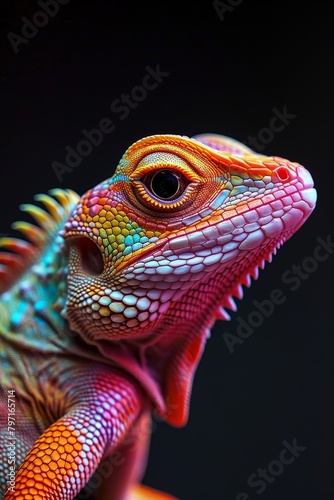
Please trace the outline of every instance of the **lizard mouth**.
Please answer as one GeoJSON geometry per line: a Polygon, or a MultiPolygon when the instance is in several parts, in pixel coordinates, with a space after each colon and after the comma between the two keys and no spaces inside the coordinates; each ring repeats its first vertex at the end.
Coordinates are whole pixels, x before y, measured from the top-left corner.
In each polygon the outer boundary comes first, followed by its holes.
{"type": "MultiPolygon", "coordinates": [[[[124,257],[121,262],[117,263],[113,272],[118,272],[127,266],[133,265],[140,260],[152,258],[159,252],[165,249],[177,254],[183,253],[199,247],[208,248],[215,245],[216,236],[217,230],[220,237],[224,238],[229,231],[229,224],[233,223],[233,216],[220,220],[222,221],[214,226],[203,227],[200,231],[195,229],[181,235],[172,235],[160,237],[161,239],[138,250],[124,257]]],[[[262,244],[267,238],[272,241],[280,240],[283,241],[287,239],[301,226],[311,214],[316,204],[316,191],[313,187],[313,183],[309,175],[304,174],[309,182],[305,182],[305,187],[297,191],[299,200],[294,202],[293,207],[285,212],[282,217],[273,215],[271,229],[265,224],[262,225],[259,218],[260,227],[248,235],[247,242],[242,243],[240,248],[250,249],[250,247],[262,246],[262,244]]],[[[271,201],[264,203],[261,199],[257,199],[257,205],[252,208],[256,210],[266,205],[271,206],[271,211],[274,215],[275,210],[271,205],[271,201]]],[[[287,195],[281,197],[277,197],[276,200],[283,200],[287,195]]]]}
{"type": "MultiPolygon", "coordinates": [[[[91,238],[88,234],[83,234],[79,232],[73,234],[68,238],[71,246],[75,247],[79,255],[83,271],[93,276],[101,275],[104,271],[112,275],[118,273],[128,266],[133,265],[140,260],[151,258],[155,257],[157,250],[161,253],[161,249],[165,247],[175,253],[182,253],[186,248],[190,249],[195,246],[203,246],[208,249],[215,238],[215,230],[211,227],[207,227],[199,231],[190,231],[182,235],[161,235],[159,239],[141,248],[122,257],[111,266],[109,261],[109,267],[103,250],[96,240],[91,238]]],[[[314,209],[316,201],[316,192],[314,188],[312,179],[308,172],[302,168],[299,174],[303,182],[303,187],[297,190],[299,197],[298,203],[294,203],[295,209],[291,210],[291,216],[286,219],[283,217],[285,229],[281,228],[281,233],[292,233],[302,225],[314,209]]],[[[227,217],[217,225],[217,229],[223,238],[225,231],[225,226],[232,218],[227,217]]],[[[255,243],[256,239],[255,234],[267,229],[260,227],[254,234],[253,238],[255,243]]],[[[265,203],[258,199],[258,206],[269,205],[272,203],[265,203]]],[[[254,205],[256,211],[258,207],[254,205]]]]}

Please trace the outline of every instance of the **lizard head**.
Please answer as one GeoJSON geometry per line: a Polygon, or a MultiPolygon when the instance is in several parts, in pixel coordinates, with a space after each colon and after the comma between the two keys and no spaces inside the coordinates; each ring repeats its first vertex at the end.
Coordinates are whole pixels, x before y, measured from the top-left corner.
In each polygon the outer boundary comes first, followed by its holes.
{"type": "Polygon", "coordinates": [[[218,136],[199,136],[195,139],[172,135],[157,135],[142,139],[131,146],[123,156],[113,176],[86,193],[80,200],[64,229],[63,235],[69,246],[69,266],[66,314],[72,328],[93,343],[126,339],[139,341],[164,332],[166,338],[165,349],[169,349],[170,342],[181,343],[182,332],[189,336],[199,330],[203,339],[214,320],[226,314],[220,306],[234,307],[232,296],[241,297],[241,285],[249,284],[250,276],[257,277],[258,271],[282,243],[295,233],[311,213],[315,205],[316,195],[310,174],[299,164],[277,157],[260,156],[236,141],[218,136]]]}

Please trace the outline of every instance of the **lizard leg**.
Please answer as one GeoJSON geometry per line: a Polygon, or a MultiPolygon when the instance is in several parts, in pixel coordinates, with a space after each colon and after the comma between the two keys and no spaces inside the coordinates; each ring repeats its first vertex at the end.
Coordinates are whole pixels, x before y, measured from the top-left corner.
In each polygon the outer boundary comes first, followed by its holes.
{"type": "MultiPolygon", "coordinates": [[[[20,421],[19,427],[13,430],[13,427],[8,427],[8,423],[1,419],[0,426],[0,500],[2,499],[6,489],[13,479],[15,475],[15,465],[22,463],[24,459],[38,435],[35,425],[30,420],[21,418],[20,421]]],[[[0,412],[1,416],[6,416],[6,412],[7,408],[2,408],[0,405],[0,412]]]]}
{"type": "Polygon", "coordinates": [[[144,474],[146,468],[148,452],[149,440],[151,432],[151,417],[150,412],[146,410],[129,430],[126,436],[119,447],[100,464],[93,478],[84,489],[84,493],[86,494],[98,487],[98,491],[94,492],[96,496],[99,500],[128,500],[128,492],[131,486],[140,482],[144,474]]]}
{"type": "Polygon", "coordinates": [[[111,369],[98,367],[90,367],[91,374],[87,378],[87,366],[71,374],[72,387],[67,390],[67,410],[63,416],[49,427],[37,440],[25,458],[15,477],[15,486],[8,487],[3,500],[15,499],[22,500],[62,499],[71,500],[83,488],[104,456],[117,447],[141,411],[142,403],[142,395],[133,383],[123,374],[111,369]]]}
{"type": "MultiPolygon", "coordinates": [[[[121,448],[124,458],[124,466],[128,461],[132,461],[134,465],[131,471],[131,478],[129,482],[132,486],[129,491],[124,500],[178,500],[167,493],[162,492],[141,484],[139,484],[143,477],[146,468],[149,445],[152,429],[151,415],[147,413],[142,415],[141,419],[137,421],[122,444],[121,448]]],[[[130,468],[126,468],[127,472],[130,468]]]]}
{"type": "Polygon", "coordinates": [[[146,410],[130,429],[122,443],[113,453],[102,461],[99,466],[94,475],[81,493],[77,498],[90,498],[93,493],[95,499],[103,500],[177,500],[167,494],[139,484],[143,477],[145,472],[147,461],[150,438],[152,431],[152,424],[150,412],[146,410]]]}

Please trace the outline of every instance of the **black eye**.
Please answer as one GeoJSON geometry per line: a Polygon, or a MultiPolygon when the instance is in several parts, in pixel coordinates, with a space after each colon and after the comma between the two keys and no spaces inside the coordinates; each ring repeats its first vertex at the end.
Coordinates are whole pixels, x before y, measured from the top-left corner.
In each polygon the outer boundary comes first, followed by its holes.
{"type": "Polygon", "coordinates": [[[176,210],[183,205],[188,199],[194,188],[194,182],[187,177],[181,170],[172,167],[158,168],[153,167],[147,172],[133,181],[138,195],[143,202],[150,207],[166,210],[176,210]]]}
{"type": "Polygon", "coordinates": [[[159,198],[166,200],[174,198],[178,193],[180,189],[180,176],[176,173],[172,171],[168,170],[161,170],[154,174],[151,180],[150,186],[153,194],[159,198]]]}

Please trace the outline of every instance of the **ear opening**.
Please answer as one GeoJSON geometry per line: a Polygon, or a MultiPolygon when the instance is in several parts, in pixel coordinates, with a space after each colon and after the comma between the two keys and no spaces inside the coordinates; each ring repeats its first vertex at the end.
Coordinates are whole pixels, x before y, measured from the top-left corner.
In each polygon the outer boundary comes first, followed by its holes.
{"type": "Polygon", "coordinates": [[[91,275],[99,275],[103,272],[104,268],[104,262],[102,253],[96,242],[92,241],[89,237],[82,236],[78,236],[70,239],[70,244],[76,247],[80,256],[81,266],[83,270],[87,273],[91,275]]]}

